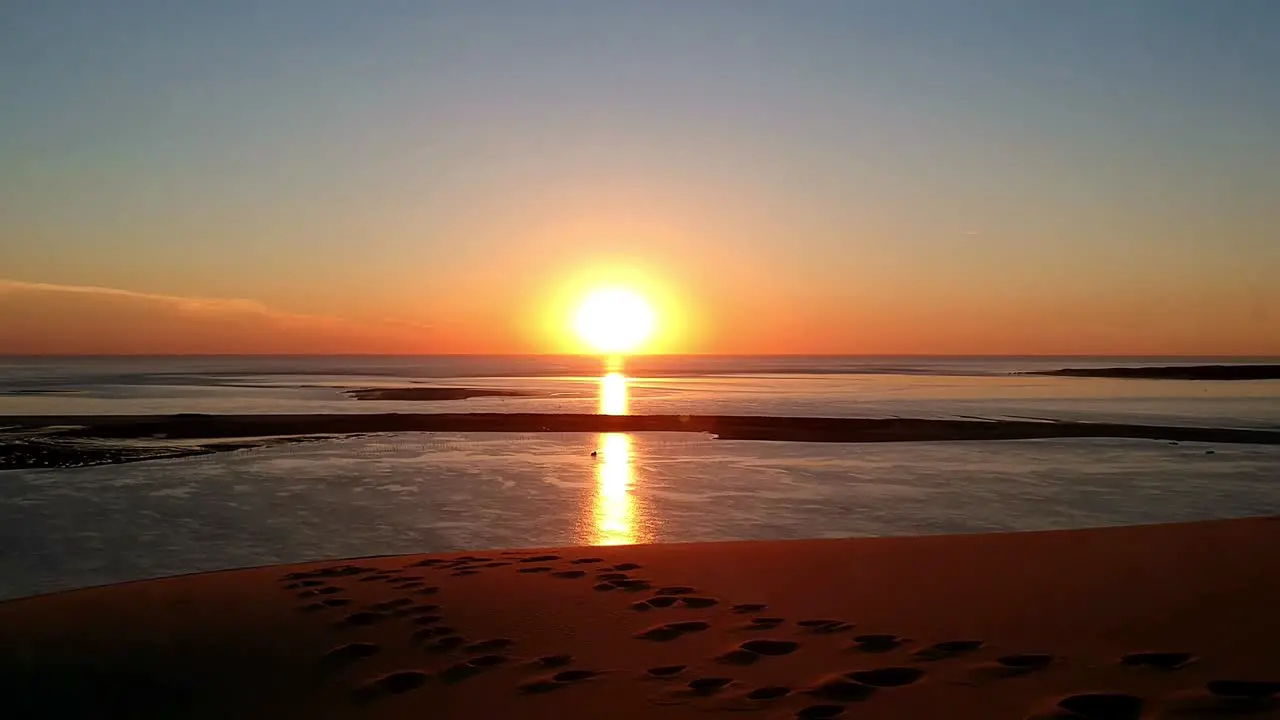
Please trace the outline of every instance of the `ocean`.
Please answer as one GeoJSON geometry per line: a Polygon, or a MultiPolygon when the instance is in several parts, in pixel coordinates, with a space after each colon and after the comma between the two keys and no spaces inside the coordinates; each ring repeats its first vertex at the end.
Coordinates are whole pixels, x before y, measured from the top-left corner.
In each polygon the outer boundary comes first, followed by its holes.
{"type": "MultiPolygon", "coordinates": [[[[181,458],[80,468],[0,470],[0,598],[173,574],[331,557],[511,547],[1034,530],[1280,514],[1280,446],[1099,439],[854,444],[717,440],[700,433],[400,433],[368,434],[181,458]]],[[[1014,419],[1280,429],[1280,380],[1217,382],[1064,377],[1024,374],[1068,367],[1150,366],[1274,362],[1260,358],[685,357],[632,357],[621,363],[581,357],[402,357],[0,358],[0,418],[19,415],[500,412],[1014,419]],[[344,394],[347,390],[410,387],[484,388],[528,394],[438,401],[361,401],[344,394]]]]}

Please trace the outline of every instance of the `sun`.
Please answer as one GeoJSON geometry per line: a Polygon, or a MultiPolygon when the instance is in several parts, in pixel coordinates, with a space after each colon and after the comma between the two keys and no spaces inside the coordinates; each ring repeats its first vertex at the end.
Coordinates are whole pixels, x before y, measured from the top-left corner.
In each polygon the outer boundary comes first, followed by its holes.
{"type": "Polygon", "coordinates": [[[604,353],[630,353],[640,348],[653,333],[656,321],[656,314],[648,301],[636,292],[622,287],[611,287],[593,291],[579,305],[574,318],[574,328],[581,339],[595,350],[604,353]]]}

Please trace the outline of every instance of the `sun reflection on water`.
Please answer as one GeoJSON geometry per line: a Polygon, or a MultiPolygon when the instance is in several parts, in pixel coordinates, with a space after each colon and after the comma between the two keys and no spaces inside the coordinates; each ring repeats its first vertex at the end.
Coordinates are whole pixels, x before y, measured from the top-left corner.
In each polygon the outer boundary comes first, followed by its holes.
{"type": "Polygon", "coordinates": [[[635,501],[632,493],[634,480],[631,461],[632,439],[625,433],[603,433],[601,437],[600,461],[597,467],[597,478],[594,511],[594,545],[613,545],[632,544],[636,542],[635,501]]]}
{"type": "MultiPolygon", "coordinates": [[[[635,493],[638,480],[633,457],[635,450],[633,439],[628,433],[600,433],[595,466],[595,491],[589,518],[582,524],[590,529],[583,541],[596,545],[621,545],[649,541],[635,493]]],[[[611,364],[599,381],[599,413],[603,415],[625,415],[629,412],[628,391],[628,379],[616,364],[611,364]]]]}
{"type": "Polygon", "coordinates": [[[628,382],[626,376],[620,372],[609,372],[600,379],[600,414],[609,415],[626,415],[628,411],[628,382]]]}

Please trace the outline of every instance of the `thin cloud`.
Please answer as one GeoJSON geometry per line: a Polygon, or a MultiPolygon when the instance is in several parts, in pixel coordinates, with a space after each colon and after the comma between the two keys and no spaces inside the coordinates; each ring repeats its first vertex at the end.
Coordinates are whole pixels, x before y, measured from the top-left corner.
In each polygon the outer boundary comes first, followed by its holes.
{"type": "MultiPolygon", "coordinates": [[[[330,316],[288,312],[272,308],[257,300],[238,298],[219,298],[182,296],[140,292],[126,289],[96,286],[72,285],[32,282],[9,279],[0,279],[0,294],[20,292],[55,293],[113,297],[159,303],[184,313],[207,315],[254,315],[281,321],[324,325],[337,324],[341,325],[352,324],[353,320],[330,316]]],[[[430,325],[404,320],[385,318],[375,322],[383,325],[417,329],[430,329],[430,325]]]]}
{"type": "MultiPolygon", "coordinates": [[[[84,285],[69,285],[0,278],[0,299],[18,304],[10,308],[29,318],[47,317],[48,304],[38,298],[78,298],[77,303],[90,303],[86,307],[102,307],[103,303],[123,302],[138,308],[153,308],[147,311],[157,322],[166,317],[181,324],[172,328],[197,339],[211,331],[238,347],[274,344],[284,342],[310,347],[367,347],[388,351],[421,347],[432,327],[422,323],[391,318],[375,319],[357,319],[283,311],[254,299],[182,296],[142,292],[119,288],[84,285]]],[[[134,336],[154,331],[154,327],[131,325],[121,315],[122,331],[134,336]]]]}

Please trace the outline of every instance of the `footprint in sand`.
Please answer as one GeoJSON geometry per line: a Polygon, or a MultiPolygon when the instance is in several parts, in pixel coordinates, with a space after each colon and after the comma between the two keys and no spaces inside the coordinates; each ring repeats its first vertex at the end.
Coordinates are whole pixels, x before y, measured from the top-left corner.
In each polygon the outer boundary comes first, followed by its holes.
{"type": "Polygon", "coordinates": [[[800,648],[800,644],[794,641],[770,639],[754,639],[743,642],[739,647],[743,649],[760,655],[779,656],[791,654],[800,648]]]}
{"type": "Polygon", "coordinates": [[[1025,675],[1047,668],[1057,659],[1050,654],[1032,653],[1020,653],[1001,656],[991,663],[982,664],[972,668],[970,675],[977,680],[994,678],[998,679],[1014,677],[1025,675]]]}
{"type": "Polygon", "coordinates": [[[587,558],[582,558],[576,559],[571,561],[571,564],[591,564],[603,562],[603,558],[593,557],[589,557],[587,558]]]}
{"type": "Polygon", "coordinates": [[[357,701],[367,702],[373,700],[382,695],[388,695],[399,694],[413,690],[425,684],[428,678],[426,673],[416,670],[404,670],[389,674],[357,688],[354,693],[357,701]]]}
{"type": "Polygon", "coordinates": [[[411,605],[399,608],[393,614],[400,616],[419,616],[439,612],[440,606],[433,604],[418,604],[416,605],[411,605]]]}
{"type": "Polygon", "coordinates": [[[875,692],[876,688],[851,679],[845,675],[824,678],[807,690],[808,694],[821,699],[839,702],[853,702],[867,699],[875,692]]]}
{"type": "Polygon", "coordinates": [[[659,595],[643,601],[639,601],[632,604],[632,608],[639,611],[645,611],[656,608],[665,608],[673,606],[680,601],[680,597],[672,596],[659,595]]]}
{"type": "Polygon", "coordinates": [[[1179,669],[1193,662],[1197,659],[1191,652],[1154,652],[1148,651],[1125,654],[1120,660],[1120,664],[1129,667],[1143,667],[1161,670],[1172,670],[1179,669]]]}
{"type": "Polygon", "coordinates": [[[416,642],[433,638],[440,638],[453,635],[456,631],[455,628],[444,626],[434,626],[417,630],[412,633],[410,637],[412,641],[416,642]]]}
{"type": "Polygon", "coordinates": [[[936,643],[914,653],[914,657],[919,660],[930,661],[938,661],[973,652],[981,648],[984,643],[980,640],[953,640],[936,643]]]}
{"type": "Polygon", "coordinates": [[[353,602],[350,598],[326,598],[320,601],[320,604],[330,608],[343,607],[349,605],[353,602]]]}
{"type": "Polygon", "coordinates": [[[379,622],[387,617],[384,613],[369,611],[360,611],[347,616],[337,623],[338,625],[353,626],[368,626],[379,622]]]}
{"type": "Polygon", "coordinates": [[[422,587],[424,583],[418,580],[413,580],[400,583],[393,586],[394,589],[399,590],[408,590],[422,587]]]}
{"type": "Polygon", "coordinates": [[[573,656],[568,654],[554,654],[540,657],[530,661],[532,665],[542,668],[551,668],[562,667],[573,662],[573,656]]]}
{"type": "Polygon", "coordinates": [[[504,664],[511,660],[508,656],[497,654],[487,654],[468,659],[444,669],[439,672],[439,676],[443,681],[451,683],[463,680],[478,674],[489,668],[504,664]]]}
{"type": "Polygon", "coordinates": [[[695,609],[701,609],[713,606],[718,604],[719,600],[711,597],[691,596],[684,596],[679,599],[679,604],[682,606],[695,609]]]}
{"type": "Polygon", "coordinates": [[[1139,720],[1142,714],[1143,700],[1136,696],[1120,693],[1097,692],[1077,694],[1065,697],[1058,701],[1054,712],[1047,715],[1033,716],[1039,718],[1059,718],[1063,720],[1139,720]]]}
{"type": "Polygon", "coordinates": [[[715,661],[723,664],[738,665],[744,666],[753,664],[762,658],[760,654],[741,648],[736,648],[713,658],[715,661]]]}
{"type": "Polygon", "coordinates": [[[390,579],[390,575],[378,574],[373,575],[368,575],[359,579],[360,582],[369,582],[380,581],[390,579]]]}
{"type": "Polygon", "coordinates": [[[853,625],[844,621],[835,619],[803,619],[796,622],[796,625],[810,632],[822,634],[839,632],[851,629],[853,625]]]}
{"type": "Polygon", "coordinates": [[[411,622],[415,625],[431,625],[443,621],[444,619],[443,615],[433,614],[426,614],[414,618],[411,622]]]}
{"type": "Polygon", "coordinates": [[[735,682],[732,678],[713,676],[696,678],[687,683],[687,688],[694,693],[703,695],[716,693],[735,682]]]}
{"type": "Polygon", "coordinates": [[[682,673],[687,669],[687,665],[667,665],[665,666],[658,666],[649,668],[646,672],[648,676],[656,678],[668,678],[676,676],[682,673]]]}
{"type": "Polygon", "coordinates": [[[1170,717],[1210,717],[1243,715],[1267,712],[1273,710],[1277,704],[1276,694],[1280,694],[1280,681],[1236,680],[1214,680],[1207,683],[1202,691],[1179,694],[1165,702],[1170,717]]]}
{"type": "Polygon", "coordinates": [[[650,581],[642,579],[621,579],[609,581],[608,584],[613,586],[614,588],[630,592],[636,592],[649,589],[653,586],[650,581]]]}
{"type": "Polygon", "coordinates": [[[551,573],[553,577],[564,579],[576,579],[585,577],[587,573],[581,570],[565,570],[551,573]]]}
{"type": "Polygon", "coordinates": [[[745,696],[747,699],[757,701],[767,701],[774,700],[788,696],[791,692],[790,688],[783,686],[766,686],[750,690],[745,696]]]}
{"type": "Polygon", "coordinates": [[[844,677],[871,687],[880,688],[900,687],[914,683],[924,676],[924,672],[916,668],[906,667],[887,667],[847,673],[844,677]]]}
{"type": "Polygon", "coordinates": [[[690,595],[698,592],[695,588],[688,586],[666,586],[658,589],[655,592],[660,595],[690,595]]]}
{"type": "Polygon", "coordinates": [[[434,586],[430,586],[424,587],[418,589],[413,592],[414,595],[425,596],[431,596],[439,593],[439,588],[434,586]]]}
{"type": "Polygon", "coordinates": [[[741,604],[736,604],[731,607],[732,612],[740,614],[750,614],[766,610],[768,606],[762,603],[739,603],[741,604]]]}
{"type": "Polygon", "coordinates": [[[887,652],[895,649],[905,643],[907,639],[893,634],[875,633],[858,635],[853,638],[856,650],[867,652],[887,652]]]}
{"type": "Polygon", "coordinates": [[[463,648],[464,652],[483,652],[508,648],[515,644],[515,641],[509,638],[494,638],[475,642],[463,648]]]}
{"type": "Polygon", "coordinates": [[[637,638],[662,642],[673,640],[683,635],[707,630],[712,626],[704,621],[695,620],[663,624],[650,628],[636,636],[637,638]]]}
{"type": "Polygon", "coordinates": [[[822,720],[828,718],[834,718],[843,714],[845,710],[844,706],[831,704],[823,704],[819,705],[813,705],[800,709],[795,715],[796,718],[800,718],[804,720],[822,720]]]}
{"type": "Polygon", "coordinates": [[[605,582],[628,579],[629,577],[626,573],[616,572],[602,572],[597,574],[597,579],[603,582],[605,582]]]}
{"type": "Polygon", "coordinates": [[[466,639],[457,635],[447,635],[440,637],[426,647],[427,650],[439,652],[449,652],[457,649],[466,644],[466,639]]]}
{"type": "Polygon", "coordinates": [[[519,573],[529,574],[538,573],[546,573],[551,572],[553,568],[546,566],[538,566],[534,567],[524,568],[517,569],[519,573]]]}
{"type": "Polygon", "coordinates": [[[641,565],[634,563],[627,562],[623,563],[617,564],[612,567],[613,570],[626,572],[641,569],[641,565]]]}
{"type": "Polygon", "coordinates": [[[325,585],[325,581],[316,579],[311,579],[307,580],[303,580],[295,584],[301,587],[317,587],[325,585]]]}
{"type": "Polygon", "coordinates": [[[365,642],[354,642],[334,648],[326,653],[321,660],[321,668],[327,670],[334,670],[348,666],[359,660],[375,655],[381,651],[381,647],[377,644],[365,642]]]}
{"type": "Polygon", "coordinates": [[[287,573],[281,581],[344,577],[365,573],[374,572],[374,568],[350,565],[339,565],[321,568],[310,571],[302,571],[287,573]]]}
{"type": "Polygon", "coordinates": [[[461,569],[450,573],[451,576],[458,577],[474,575],[481,573],[479,570],[469,569],[461,569]]]}
{"type": "Polygon", "coordinates": [[[537,555],[530,557],[526,557],[519,560],[520,563],[527,563],[550,562],[563,559],[559,556],[553,555],[537,555]]]}
{"type": "Polygon", "coordinates": [[[375,611],[384,612],[407,606],[412,605],[414,601],[408,598],[397,598],[379,602],[369,605],[369,609],[375,611]]]}
{"type": "Polygon", "coordinates": [[[600,671],[580,669],[572,669],[559,672],[548,678],[537,679],[522,684],[517,688],[522,692],[532,694],[550,692],[570,685],[587,681],[604,673],[600,671]]]}
{"type": "Polygon", "coordinates": [[[755,631],[770,630],[775,629],[784,623],[786,619],[779,617],[754,617],[744,626],[740,629],[755,631]]]}

